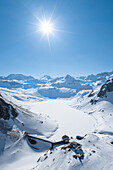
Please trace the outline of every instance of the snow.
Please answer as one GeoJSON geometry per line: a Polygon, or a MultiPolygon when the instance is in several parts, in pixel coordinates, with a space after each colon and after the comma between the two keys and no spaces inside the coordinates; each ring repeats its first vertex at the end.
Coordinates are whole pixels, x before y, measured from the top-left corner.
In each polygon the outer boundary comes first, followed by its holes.
{"type": "Polygon", "coordinates": [[[67,104],[69,102],[65,100],[56,99],[58,100],[49,100],[41,102],[38,102],[34,103],[30,106],[32,111],[36,113],[44,113],[48,115],[53,119],[58,121],[59,127],[57,131],[53,137],[53,139],[59,139],[65,134],[71,136],[75,136],[79,134],[82,135],[92,132],[94,129],[94,123],[95,123],[93,118],[92,117],[88,115],[83,113],[83,112],[76,109],[72,108],[67,104]]]}
{"type": "Polygon", "coordinates": [[[45,170],[43,169],[54,170],[56,169],[61,170],[63,169],[68,170],[85,170],[89,169],[94,170],[100,169],[107,170],[107,169],[112,170],[113,164],[113,101],[113,92],[107,92],[107,97],[99,98],[97,95],[101,87],[102,83],[105,83],[107,79],[113,80],[113,72],[109,73],[100,73],[100,74],[83,77],[75,78],[68,75],[64,77],[59,77],[54,79],[47,75],[40,79],[36,79],[30,76],[18,75],[11,75],[7,77],[2,77],[0,80],[0,87],[1,95],[19,112],[18,117],[14,120],[11,119],[6,121],[0,118],[0,170],[29,170],[33,169],[38,170],[45,170]],[[82,146],[85,155],[82,165],[79,159],[73,158],[74,152],[68,149],[64,149],[60,146],[51,151],[49,149],[51,145],[40,141],[35,146],[41,148],[37,151],[31,147],[29,141],[24,135],[24,131],[26,131],[37,137],[51,141],[59,141],[63,135],[67,135],[71,138],[70,142],[79,142],[82,146]],[[76,137],[78,135],[84,136],[82,140],[77,140],[76,137]],[[96,101],[92,105],[91,100],[96,101]],[[7,128],[7,132],[4,132],[4,128],[7,128]],[[94,94],[89,97],[89,93],[94,94]]]}
{"type": "Polygon", "coordinates": [[[101,74],[86,76],[88,77],[79,77],[75,78],[69,75],[67,75],[63,77],[51,78],[50,76],[46,75],[40,79],[35,78],[31,76],[27,76],[20,74],[10,74],[10,75],[6,77],[2,77],[0,80],[0,87],[11,89],[22,89],[27,90],[32,89],[34,88],[38,92],[34,94],[35,96],[40,95],[43,97],[46,97],[54,99],[57,98],[67,98],[75,96],[77,93],[78,92],[82,90],[93,90],[94,87],[100,86],[108,79],[113,77],[113,72],[101,73],[101,74]]]}

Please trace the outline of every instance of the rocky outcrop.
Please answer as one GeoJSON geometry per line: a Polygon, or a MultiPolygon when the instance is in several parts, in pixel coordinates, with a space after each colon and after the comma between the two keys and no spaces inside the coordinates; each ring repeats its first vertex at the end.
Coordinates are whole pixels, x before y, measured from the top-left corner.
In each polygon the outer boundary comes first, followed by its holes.
{"type": "Polygon", "coordinates": [[[11,117],[12,119],[17,117],[18,115],[18,114],[16,110],[12,105],[8,103],[2,98],[0,98],[0,119],[9,120],[11,117]]]}
{"type": "Polygon", "coordinates": [[[112,92],[113,90],[113,78],[108,80],[107,80],[105,84],[103,84],[97,96],[99,97],[103,97],[107,95],[107,92],[112,92]]]}

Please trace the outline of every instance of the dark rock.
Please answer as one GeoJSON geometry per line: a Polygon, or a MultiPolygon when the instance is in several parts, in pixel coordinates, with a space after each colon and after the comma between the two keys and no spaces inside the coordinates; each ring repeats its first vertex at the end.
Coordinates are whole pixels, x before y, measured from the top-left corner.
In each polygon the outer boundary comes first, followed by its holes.
{"type": "Polygon", "coordinates": [[[0,132],[4,133],[4,134],[8,133],[6,132],[9,131],[13,128],[7,123],[9,122],[2,120],[0,120],[0,132]]]}
{"type": "Polygon", "coordinates": [[[11,113],[14,118],[15,118],[19,115],[18,114],[15,108],[12,107],[12,112],[11,113]]]}
{"type": "Polygon", "coordinates": [[[109,82],[107,85],[107,90],[108,92],[112,92],[113,90],[113,82],[109,82]]]}
{"type": "Polygon", "coordinates": [[[77,156],[75,155],[73,155],[73,158],[77,159],[77,156]]]}
{"type": "Polygon", "coordinates": [[[90,102],[92,105],[97,103],[98,100],[92,99],[91,98],[90,102]]]}
{"type": "Polygon", "coordinates": [[[46,160],[48,157],[49,156],[45,156],[44,160],[46,160]]]}
{"type": "Polygon", "coordinates": [[[93,154],[94,153],[97,151],[92,150],[93,154]]]}
{"type": "Polygon", "coordinates": [[[4,99],[0,98],[0,119],[3,118],[5,120],[9,120],[11,118],[15,118],[19,115],[18,114],[15,108],[14,109],[12,105],[7,103],[4,99]]]}
{"type": "Polygon", "coordinates": [[[38,163],[40,161],[40,157],[37,161],[38,163]]]}
{"type": "Polygon", "coordinates": [[[100,97],[106,97],[107,92],[112,92],[113,90],[113,79],[108,79],[110,80],[107,80],[105,84],[103,84],[97,96],[100,97]]]}
{"type": "Polygon", "coordinates": [[[95,94],[91,93],[87,96],[90,97],[95,96],[93,95],[95,94]]]}
{"type": "Polygon", "coordinates": [[[81,140],[85,137],[80,136],[76,136],[77,141],[78,140],[81,140]]]}
{"type": "Polygon", "coordinates": [[[63,139],[64,143],[69,143],[69,137],[67,135],[63,135],[65,136],[62,136],[62,141],[63,139]]]}
{"type": "Polygon", "coordinates": [[[89,93],[88,97],[90,97],[94,96],[93,90],[89,93]]]}

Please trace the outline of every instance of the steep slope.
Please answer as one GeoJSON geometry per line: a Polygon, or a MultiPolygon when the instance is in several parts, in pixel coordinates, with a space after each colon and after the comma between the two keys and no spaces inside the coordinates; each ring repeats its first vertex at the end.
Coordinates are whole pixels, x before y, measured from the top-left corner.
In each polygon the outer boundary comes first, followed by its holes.
{"type": "Polygon", "coordinates": [[[107,82],[103,84],[98,94],[98,97],[107,97],[107,95],[109,92],[113,92],[113,78],[109,79],[106,81],[107,82]]]}
{"type": "MultiPolygon", "coordinates": [[[[39,114],[35,114],[26,110],[21,107],[14,104],[8,101],[1,96],[0,99],[0,142],[1,140],[0,149],[0,169],[6,170],[13,169],[18,169],[18,164],[19,166],[20,167],[27,166],[28,162],[33,156],[35,161],[36,160],[35,155],[36,157],[36,153],[29,148],[25,139],[24,138],[24,132],[35,134],[39,135],[43,137],[49,137],[56,131],[57,127],[57,126],[56,122],[52,120],[44,114],[44,118],[41,113],[39,114]],[[23,158],[24,160],[24,158],[28,160],[23,163],[23,165],[21,164],[20,163],[23,158]]],[[[29,163],[29,167],[33,167],[32,163],[29,163]]],[[[33,163],[34,165],[34,160],[33,163]]]]}

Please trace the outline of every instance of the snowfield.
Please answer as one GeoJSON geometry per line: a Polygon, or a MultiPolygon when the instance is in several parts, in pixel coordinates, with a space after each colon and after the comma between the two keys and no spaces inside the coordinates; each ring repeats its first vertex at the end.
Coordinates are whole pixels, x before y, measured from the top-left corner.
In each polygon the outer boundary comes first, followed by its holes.
{"type": "Polygon", "coordinates": [[[29,170],[33,169],[40,170],[63,170],[61,169],[70,170],[85,170],[89,169],[94,170],[113,170],[113,96],[113,72],[106,72],[95,75],[90,75],[86,77],[81,77],[75,78],[68,75],[64,77],[54,78],[54,79],[49,76],[45,76],[40,79],[36,79],[30,76],[18,75],[13,74],[6,77],[0,77],[0,128],[0,170],[29,170]],[[61,140],[63,135],[68,135],[70,139],[70,143],[76,142],[80,144],[84,153],[84,158],[81,160],[76,152],[66,144],[60,144],[54,147],[50,151],[51,144],[61,140]],[[37,138],[37,144],[35,140],[31,140],[25,136],[25,132],[29,133],[37,138]],[[19,113],[13,116],[11,106],[19,113]],[[6,101],[6,106],[3,104],[2,100],[6,101]]]}
{"type": "Polygon", "coordinates": [[[36,113],[44,113],[48,115],[50,115],[48,116],[54,120],[57,120],[57,122],[59,126],[58,130],[56,132],[52,138],[56,140],[56,139],[59,140],[62,136],[66,134],[67,135],[75,137],[75,136],[79,134],[79,135],[83,135],[90,132],[94,131],[94,127],[95,121],[92,117],[88,115],[83,113],[83,112],[73,108],[68,105],[68,100],[64,100],[60,99],[52,100],[49,99],[49,100],[41,102],[38,102],[31,104],[31,110],[36,113]]]}

